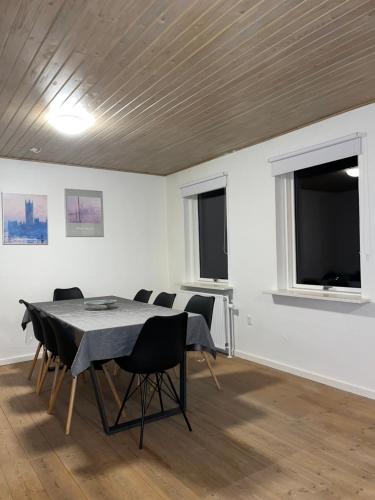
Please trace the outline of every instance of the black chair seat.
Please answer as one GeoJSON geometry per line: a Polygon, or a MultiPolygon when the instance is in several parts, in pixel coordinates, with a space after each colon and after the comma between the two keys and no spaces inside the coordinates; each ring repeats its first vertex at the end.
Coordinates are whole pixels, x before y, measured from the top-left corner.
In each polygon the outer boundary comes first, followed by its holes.
{"type": "Polygon", "coordinates": [[[137,374],[151,374],[168,370],[173,368],[179,364],[172,361],[168,363],[168,364],[158,360],[146,365],[140,366],[137,362],[132,356],[125,356],[114,360],[121,369],[130,373],[137,374]]]}

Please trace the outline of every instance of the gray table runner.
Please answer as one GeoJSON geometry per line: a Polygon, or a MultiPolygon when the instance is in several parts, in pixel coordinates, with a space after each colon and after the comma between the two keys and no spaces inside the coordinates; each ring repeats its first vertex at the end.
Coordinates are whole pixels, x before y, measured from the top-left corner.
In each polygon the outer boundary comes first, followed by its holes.
{"type": "MultiPolygon", "coordinates": [[[[96,297],[94,299],[117,299],[117,308],[109,310],[94,311],[86,309],[84,302],[91,299],[81,299],[62,301],[32,303],[33,306],[46,313],[73,327],[79,348],[71,370],[74,377],[88,368],[91,361],[115,358],[131,354],[138,336],[145,321],[154,316],[166,316],[178,314],[180,311],[134,301],[114,296],[96,297]]],[[[204,350],[215,356],[215,347],[210,333],[204,318],[200,315],[189,313],[187,331],[187,340],[186,344],[188,350],[204,350]]],[[[23,322],[24,325],[28,320],[26,315],[23,322]]]]}

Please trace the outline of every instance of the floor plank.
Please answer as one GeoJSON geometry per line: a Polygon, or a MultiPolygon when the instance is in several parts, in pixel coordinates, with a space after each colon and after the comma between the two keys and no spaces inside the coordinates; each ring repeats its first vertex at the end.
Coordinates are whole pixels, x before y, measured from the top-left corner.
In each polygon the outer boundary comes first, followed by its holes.
{"type": "MultiPolygon", "coordinates": [[[[194,432],[188,432],[180,416],[147,425],[145,431],[145,449],[138,450],[138,428],[111,437],[103,434],[90,382],[79,380],[71,436],[65,436],[64,429],[69,391],[69,376],[63,387],[53,415],[45,413],[53,375],[49,374],[45,389],[39,397],[35,393],[33,383],[26,380],[29,362],[0,367],[0,499],[48,498],[61,499],[203,499],[254,499],[265,500],[288,499],[375,499],[375,425],[373,421],[375,402],[240,359],[219,358],[215,367],[224,391],[217,391],[206,367],[198,355],[192,355],[189,363],[188,412],[194,432]]],[[[113,419],[117,409],[103,379],[106,403],[113,419]]],[[[137,415],[139,402],[136,397],[126,410],[129,417],[137,415]]],[[[119,391],[124,392],[127,376],[123,373],[114,380],[119,391]]]]}

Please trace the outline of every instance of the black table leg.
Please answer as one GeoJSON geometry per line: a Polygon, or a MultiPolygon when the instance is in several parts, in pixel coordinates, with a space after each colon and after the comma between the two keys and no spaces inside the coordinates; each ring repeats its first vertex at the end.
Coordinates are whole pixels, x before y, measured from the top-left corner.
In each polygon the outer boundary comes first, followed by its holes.
{"type": "Polygon", "coordinates": [[[186,352],[185,350],[184,355],[182,361],[180,364],[180,402],[185,412],[186,410],[186,398],[187,400],[186,389],[186,352]]]}
{"type": "Polygon", "coordinates": [[[90,363],[90,374],[95,394],[96,400],[100,415],[104,432],[107,434],[110,434],[110,430],[109,427],[103,399],[102,400],[102,395],[98,385],[97,376],[93,363],[90,363]]]}
{"type": "MultiPolygon", "coordinates": [[[[102,395],[98,384],[96,372],[92,362],[90,365],[90,373],[92,382],[94,389],[97,404],[104,432],[109,435],[124,431],[141,425],[141,418],[139,418],[128,421],[110,426],[108,420],[102,395]]],[[[186,410],[186,352],[180,366],[180,399],[183,409],[186,410]]],[[[163,419],[181,413],[180,407],[176,407],[171,409],[144,416],[144,423],[163,419]]]]}

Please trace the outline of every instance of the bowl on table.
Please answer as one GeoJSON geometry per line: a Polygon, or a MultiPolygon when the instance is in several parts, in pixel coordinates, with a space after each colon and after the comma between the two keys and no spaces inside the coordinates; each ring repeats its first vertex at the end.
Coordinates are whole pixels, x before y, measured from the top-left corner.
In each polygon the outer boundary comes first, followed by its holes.
{"type": "Polygon", "coordinates": [[[85,309],[89,310],[98,311],[113,309],[117,308],[117,300],[115,299],[94,299],[90,300],[86,300],[84,301],[85,309]]]}

